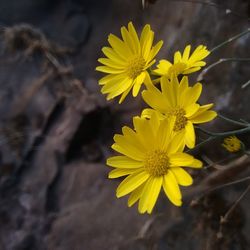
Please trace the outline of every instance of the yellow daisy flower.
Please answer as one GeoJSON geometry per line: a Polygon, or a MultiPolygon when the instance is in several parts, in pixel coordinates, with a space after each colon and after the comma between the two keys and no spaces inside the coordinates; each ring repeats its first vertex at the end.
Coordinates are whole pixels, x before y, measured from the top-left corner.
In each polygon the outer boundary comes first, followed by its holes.
{"type": "Polygon", "coordinates": [[[197,71],[201,69],[201,67],[205,66],[207,62],[201,61],[211,53],[207,50],[206,46],[200,45],[196,48],[192,54],[190,55],[191,46],[189,44],[185,49],[182,55],[180,51],[177,51],[174,55],[174,62],[173,64],[167,60],[160,60],[158,66],[157,64],[157,69],[153,70],[153,72],[157,75],[162,76],[166,76],[170,79],[173,73],[174,74],[178,75],[180,74],[184,74],[184,75],[192,73],[197,71]]]}
{"type": "Polygon", "coordinates": [[[225,138],[222,145],[226,150],[232,153],[234,153],[240,151],[242,147],[242,144],[240,140],[235,136],[231,136],[226,138],[225,138]]]}
{"type": "Polygon", "coordinates": [[[141,86],[147,73],[148,68],[155,63],[155,57],[162,46],[163,41],[159,41],[156,45],[152,47],[154,38],[154,33],[151,29],[150,25],[147,24],[143,29],[139,40],[139,38],[131,21],[128,25],[128,30],[124,25],[121,29],[122,40],[113,34],[109,34],[108,41],[112,47],[105,47],[101,50],[108,57],[99,59],[97,60],[105,66],[96,66],[96,70],[109,74],[99,80],[99,84],[103,86],[101,90],[102,94],[107,94],[107,100],[113,99],[115,97],[121,95],[119,102],[120,104],[132,89],[132,93],[134,97],[137,96],[141,86]]]}
{"type": "Polygon", "coordinates": [[[116,168],[109,173],[109,178],[115,178],[127,176],[120,184],[117,189],[116,194],[117,198],[130,194],[128,201],[129,207],[139,201],[138,209],[140,213],[151,213],[154,207],[162,186],[166,195],[173,204],[180,207],[182,203],[182,196],[178,185],[189,186],[193,182],[192,177],[181,167],[201,168],[203,163],[192,156],[183,152],[183,145],[179,134],[173,133],[174,119],[169,119],[159,120],[154,114],[150,120],[138,117],[134,117],[133,121],[134,125],[134,130],[126,126],[122,128],[122,135],[115,135],[114,138],[115,143],[112,146],[113,149],[123,155],[111,157],[107,160],[107,165],[116,168]]]}
{"type": "MultiPolygon", "coordinates": [[[[172,76],[170,81],[165,77],[161,77],[161,91],[152,84],[147,84],[148,89],[143,91],[142,94],[144,100],[152,109],[144,109],[141,116],[150,118],[153,113],[158,113],[158,116],[162,119],[166,117],[176,117],[174,129],[175,133],[176,132],[182,133],[184,142],[189,148],[193,148],[195,145],[195,135],[194,128],[193,124],[198,124],[207,122],[213,120],[218,114],[214,111],[208,110],[214,105],[212,104],[202,105],[202,106],[197,103],[202,91],[202,84],[197,82],[194,86],[190,87],[186,76],[183,77],[180,84],[176,76],[172,76]]],[[[147,81],[150,81],[150,78],[147,78],[147,81]]]]}

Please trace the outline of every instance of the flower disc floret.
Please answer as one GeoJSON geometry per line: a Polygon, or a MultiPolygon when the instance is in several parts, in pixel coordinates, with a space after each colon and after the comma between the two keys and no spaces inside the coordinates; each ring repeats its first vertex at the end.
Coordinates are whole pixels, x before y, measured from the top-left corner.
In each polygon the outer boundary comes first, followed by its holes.
{"type": "Polygon", "coordinates": [[[150,152],[146,155],[144,166],[146,171],[152,176],[161,176],[168,173],[167,172],[169,167],[169,159],[166,152],[162,150],[157,149],[150,152]]]}
{"type": "Polygon", "coordinates": [[[242,144],[240,140],[235,136],[232,136],[225,138],[223,143],[222,146],[228,151],[232,153],[234,153],[240,151],[242,147],[242,144]]]}
{"type": "Polygon", "coordinates": [[[177,132],[182,130],[183,129],[184,129],[187,124],[188,119],[187,118],[186,116],[185,118],[186,113],[184,109],[179,107],[178,107],[176,108],[175,108],[169,112],[169,116],[175,116],[176,120],[175,118],[174,131],[176,131],[177,132]]]}
{"type": "Polygon", "coordinates": [[[136,56],[129,61],[127,67],[127,72],[128,76],[132,79],[134,79],[141,74],[145,66],[146,62],[143,57],[139,55],[140,56],[136,56]]]}

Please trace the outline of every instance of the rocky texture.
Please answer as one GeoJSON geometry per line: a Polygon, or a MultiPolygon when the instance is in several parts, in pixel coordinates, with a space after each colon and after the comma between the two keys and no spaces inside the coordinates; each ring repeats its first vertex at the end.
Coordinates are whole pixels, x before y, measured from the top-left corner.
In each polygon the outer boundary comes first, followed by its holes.
{"type": "MultiPolygon", "coordinates": [[[[249,159],[240,159],[216,170],[211,168],[193,174],[199,184],[193,189],[184,189],[186,205],[180,209],[171,206],[164,196],[160,197],[153,216],[139,215],[136,208],[127,208],[125,199],[115,199],[115,191],[118,181],[107,179],[108,169],[105,165],[105,158],[111,154],[109,147],[112,142],[113,133],[119,132],[122,125],[131,123],[131,115],[139,114],[144,104],[140,98],[135,99],[130,96],[121,106],[114,101],[108,103],[100,93],[97,80],[101,75],[94,71],[97,58],[101,56],[101,47],[107,44],[107,36],[110,32],[117,34],[121,26],[132,20],[140,30],[145,23],[150,23],[155,31],[156,39],[163,39],[165,43],[159,57],[167,57],[171,59],[175,50],[182,50],[188,42],[194,46],[202,42],[211,48],[248,27],[249,5],[248,1],[215,1],[218,6],[190,2],[158,0],[143,11],[140,1],[117,0],[109,1],[72,0],[68,1],[35,1],[24,0],[21,4],[16,1],[0,2],[0,23],[1,27],[0,48],[0,129],[0,249],[7,250],[72,250],[97,250],[184,249],[231,249],[249,249],[249,196],[244,198],[237,207],[227,223],[221,225],[219,217],[226,213],[232,204],[246,188],[246,183],[222,189],[210,196],[200,197],[200,192],[234,179],[250,175],[246,167],[249,159]],[[191,200],[193,207],[188,206],[191,200]]],[[[248,108],[250,88],[242,89],[241,85],[249,80],[249,62],[225,62],[212,69],[204,77],[204,90],[201,102],[215,102],[217,110],[236,118],[250,119],[248,108]]],[[[249,57],[249,36],[245,36],[213,53],[207,61],[212,64],[220,58],[231,57],[249,57]]],[[[201,150],[198,155],[204,159],[210,158],[214,160],[229,157],[220,147],[218,142],[201,150]]],[[[219,121],[212,123],[213,129],[224,130],[233,127],[219,121]]],[[[250,138],[245,135],[241,138],[248,145],[250,138]]],[[[193,81],[199,76],[195,74],[193,81]]]]}

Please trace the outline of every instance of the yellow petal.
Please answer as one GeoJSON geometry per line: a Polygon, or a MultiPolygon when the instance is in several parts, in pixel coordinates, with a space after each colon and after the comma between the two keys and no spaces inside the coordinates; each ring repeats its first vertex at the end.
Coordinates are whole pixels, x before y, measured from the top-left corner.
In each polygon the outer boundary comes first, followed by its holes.
{"type": "Polygon", "coordinates": [[[202,168],[203,164],[200,160],[196,159],[194,159],[194,160],[190,166],[187,167],[194,168],[198,168],[196,169],[202,168]]]}
{"type": "Polygon", "coordinates": [[[148,60],[149,61],[150,61],[157,55],[163,44],[163,41],[162,40],[160,41],[154,46],[152,48],[149,55],[148,60]]]}
{"type": "Polygon", "coordinates": [[[203,113],[209,109],[213,107],[213,105],[215,104],[211,103],[209,104],[208,104],[200,106],[198,111],[193,115],[188,118],[191,119],[203,113]]]}
{"type": "Polygon", "coordinates": [[[128,202],[128,206],[130,207],[136,203],[139,199],[141,196],[143,189],[145,185],[145,183],[143,184],[138,187],[133,191],[132,192],[129,197],[128,202]]]}
{"type": "Polygon", "coordinates": [[[157,135],[156,139],[158,147],[164,150],[168,148],[168,146],[171,141],[172,137],[173,129],[175,122],[175,118],[173,117],[170,119],[166,118],[162,120],[161,119],[160,125],[157,132],[158,132],[157,135]]]}
{"type": "Polygon", "coordinates": [[[176,51],[178,52],[175,52],[174,57],[174,64],[176,64],[181,61],[181,55],[180,51],[176,51]]]}
{"type": "Polygon", "coordinates": [[[174,175],[171,171],[167,171],[169,172],[165,175],[164,174],[163,183],[163,188],[166,195],[173,204],[177,206],[181,206],[182,205],[181,196],[182,198],[181,193],[179,187],[177,183],[177,181],[174,175]]]}
{"type": "Polygon", "coordinates": [[[187,76],[183,76],[180,83],[179,90],[181,93],[182,93],[187,90],[189,85],[188,81],[188,77],[187,76]]]}
{"type": "Polygon", "coordinates": [[[140,213],[145,213],[146,211],[149,213],[151,213],[158,197],[160,192],[163,180],[162,176],[158,177],[150,177],[146,183],[142,192],[142,193],[141,197],[139,201],[139,205],[138,209],[140,213]]]}
{"type": "Polygon", "coordinates": [[[188,47],[187,45],[183,53],[183,57],[182,58],[185,63],[188,59],[190,54],[191,46],[192,45],[188,45],[188,47]]]}
{"type": "Polygon", "coordinates": [[[190,68],[189,68],[183,71],[182,73],[185,74],[190,74],[200,70],[202,68],[200,67],[192,67],[190,68]]]}
{"type": "Polygon", "coordinates": [[[137,169],[122,169],[119,168],[112,170],[109,174],[108,176],[110,179],[117,178],[128,175],[135,173],[135,172],[139,170],[137,169]]]}
{"type": "Polygon", "coordinates": [[[214,119],[217,115],[218,114],[214,111],[207,111],[203,112],[203,113],[192,118],[191,121],[196,124],[208,122],[214,119]]]}
{"type": "Polygon", "coordinates": [[[112,34],[110,34],[108,38],[108,41],[116,53],[120,55],[119,56],[126,60],[127,60],[128,56],[132,56],[132,54],[129,49],[127,45],[121,40],[116,36],[112,34]]]}
{"type": "Polygon", "coordinates": [[[99,62],[107,66],[112,68],[124,70],[125,65],[123,64],[118,63],[111,60],[112,59],[104,58],[99,58],[98,61],[99,62]]]}
{"type": "Polygon", "coordinates": [[[100,66],[96,67],[96,70],[104,73],[117,74],[122,73],[126,70],[122,69],[117,69],[106,66],[100,66]]]}
{"type": "Polygon", "coordinates": [[[126,91],[125,90],[121,96],[120,101],[119,99],[119,104],[121,104],[124,100],[128,94],[131,90],[133,86],[132,84],[126,91]]]}
{"type": "Polygon", "coordinates": [[[143,29],[141,34],[140,41],[141,48],[144,48],[146,46],[147,40],[150,35],[150,33],[151,29],[149,24],[148,24],[146,25],[145,25],[143,29]]]}
{"type": "Polygon", "coordinates": [[[170,171],[174,173],[176,179],[179,185],[185,186],[189,186],[192,185],[193,181],[193,180],[189,173],[187,173],[184,169],[180,168],[171,168],[171,170],[170,171]]]}
{"type": "Polygon", "coordinates": [[[140,171],[142,172],[133,173],[135,174],[130,175],[123,180],[118,187],[116,191],[116,195],[118,199],[119,198],[131,192],[141,185],[142,184],[149,178],[149,174],[144,171],[140,171]]]}
{"type": "Polygon", "coordinates": [[[141,86],[144,80],[146,75],[145,72],[143,72],[135,79],[135,83],[133,89],[133,93],[132,93],[135,98],[137,96],[141,86]]]}
{"type": "Polygon", "coordinates": [[[142,92],[142,96],[145,102],[154,109],[160,111],[161,113],[165,113],[166,112],[168,107],[169,107],[169,104],[167,100],[162,94],[156,87],[152,86],[151,88],[142,92]]]}
{"type": "Polygon", "coordinates": [[[110,74],[104,77],[99,80],[99,85],[104,85],[110,82],[113,82],[114,84],[123,79],[125,78],[123,77],[127,77],[125,75],[121,74],[116,75],[114,74],[110,74]]]}
{"type": "Polygon", "coordinates": [[[130,140],[130,139],[120,135],[116,135],[115,134],[114,139],[116,143],[112,145],[112,148],[118,152],[122,154],[126,155],[133,159],[141,161],[144,157],[145,152],[143,152],[143,148],[138,147],[137,139],[135,136],[135,141],[130,140]]]}
{"type": "Polygon", "coordinates": [[[200,96],[202,91],[202,84],[198,83],[196,83],[196,84],[187,91],[186,90],[186,95],[182,98],[185,98],[185,100],[183,104],[185,105],[183,106],[188,106],[194,103],[196,103],[196,102],[200,96]]]}
{"type": "Polygon", "coordinates": [[[165,60],[160,60],[158,65],[157,66],[157,70],[156,68],[153,72],[159,75],[167,75],[169,70],[169,69],[172,65],[169,61],[165,60]]]}
{"type": "Polygon", "coordinates": [[[133,42],[135,46],[137,52],[140,52],[140,43],[138,37],[138,36],[134,27],[132,23],[133,22],[129,22],[128,26],[128,30],[133,40],[133,42]]]}
{"type": "Polygon", "coordinates": [[[185,127],[185,142],[187,146],[187,147],[192,148],[194,148],[195,144],[195,134],[194,127],[192,123],[193,122],[188,121],[185,127]]]}
{"type": "Polygon", "coordinates": [[[184,146],[185,148],[185,130],[183,130],[179,132],[174,135],[173,138],[172,138],[167,150],[169,154],[172,154],[178,152],[183,152],[184,146]]]}
{"type": "Polygon", "coordinates": [[[150,30],[148,33],[147,39],[144,42],[142,49],[142,54],[145,61],[149,61],[149,57],[153,42],[154,36],[154,32],[150,30]]]}
{"type": "Polygon", "coordinates": [[[130,87],[132,83],[131,79],[127,78],[125,78],[125,79],[121,81],[116,83],[117,84],[110,83],[106,84],[101,90],[101,91],[103,94],[108,93],[110,94],[107,96],[107,100],[109,100],[121,94],[126,91],[130,87]]]}
{"type": "Polygon", "coordinates": [[[126,126],[123,126],[122,129],[123,134],[126,139],[129,143],[137,148],[140,148],[143,153],[145,149],[144,146],[139,139],[138,133],[137,133],[132,129],[126,126]]]}
{"type": "Polygon", "coordinates": [[[133,37],[132,39],[131,35],[125,27],[123,26],[121,29],[121,31],[122,37],[124,41],[128,46],[130,50],[133,54],[136,54],[137,50],[136,52],[136,47],[133,41],[133,37]]]}
{"type": "Polygon", "coordinates": [[[186,107],[185,108],[186,115],[184,116],[188,118],[194,114],[199,110],[200,106],[199,104],[195,103],[192,104],[186,107]]]}
{"type": "Polygon", "coordinates": [[[115,156],[108,158],[106,163],[108,166],[115,167],[121,169],[135,169],[139,168],[143,166],[143,162],[141,161],[137,161],[130,158],[126,156],[115,156]]]}
{"type": "MultiPolygon", "coordinates": [[[[143,144],[145,148],[149,149],[148,150],[152,149],[153,146],[154,148],[155,142],[155,135],[150,124],[149,120],[144,119],[139,117],[134,117],[133,119],[133,123],[136,131],[138,135],[138,137],[143,144]]],[[[156,129],[158,129],[157,127],[156,129]]]]}
{"type": "Polygon", "coordinates": [[[194,157],[186,153],[176,152],[178,153],[176,153],[169,155],[171,167],[186,166],[188,166],[192,164],[194,160],[194,157]]]}
{"type": "Polygon", "coordinates": [[[104,47],[103,46],[102,51],[108,58],[117,63],[125,66],[126,64],[126,60],[114,51],[112,48],[108,47],[104,47]]]}

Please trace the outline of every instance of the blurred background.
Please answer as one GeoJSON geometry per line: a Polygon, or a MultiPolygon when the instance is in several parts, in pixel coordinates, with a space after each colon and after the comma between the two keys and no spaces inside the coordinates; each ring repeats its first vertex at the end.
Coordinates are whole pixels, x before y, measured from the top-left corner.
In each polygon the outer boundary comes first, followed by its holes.
{"type": "MultiPolygon", "coordinates": [[[[124,124],[131,125],[131,117],[138,114],[145,105],[140,98],[135,99],[129,96],[121,106],[116,100],[107,102],[100,92],[97,80],[103,75],[95,71],[98,57],[102,57],[101,48],[108,45],[107,36],[111,33],[120,36],[120,27],[132,21],[139,32],[145,24],[149,23],[155,32],[156,40],[164,39],[164,44],[158,56],[172,61],[174,51],[183,50],[188,43],[194,47],[202,43],[210,49],[237,34],[249,29],[250,5],[249,0],[230,0],[196,1],[166,0],[146,1],[143,9],[141,0],[21,0],[0,0],[0,220],[0,250],[169,250],[237,250],[250,249],[249,194],[246,194],[231,214],[226,223],[222,223],[220,217],[225,215],[249,184],[249,180],[204,194],[200,190],[206,190],[249,176],[249,157],[230,155],[220,145],[222,141],[216,141],[195,153],[210,166],[202,171],[192,173],[195,178],[194,187],[184,190],[184,206],[176,209],[162,194],[152,216],[140,215],[137,211],[137,207],[127,208],[127,198],[116,199],[114,192],[120,180],[107,180],[108,169],[105,165],[105,159],[112,154],[110,147],[114,133],[120,132],[124,124]],[[225,159],[222,165],[214,164],[220,159],[225,159]]],[[[242,85],[250,80],[249,61],[240,61],[236,59],[218,65],[205,74],[202,81],[204,85],[201,103],[215,103],[215,110],[232,118],[250,121],[249,104],[250,86],[242,89],[242,85]]],[[[250,36],[245,35],[214,52],[207,58],[208,66],[222,58],[250,58],[250,36]]],[[[207,125],[208,130],[223,131],[234,129],[232,125],[218,119],[207,125]]],[[[250,141],[248,133],[239,138],[248,146],[250,141]]],[[[193,76],[191,83],[195,83],[198,73],[193,76]]]]}

